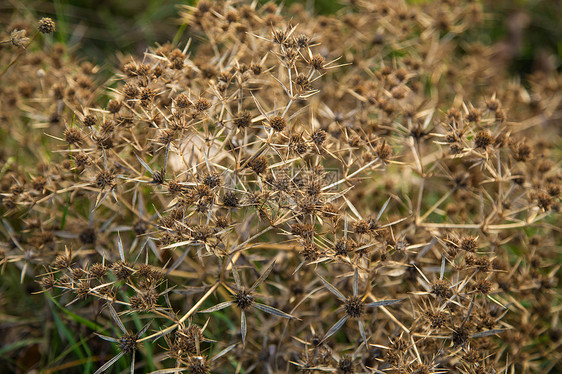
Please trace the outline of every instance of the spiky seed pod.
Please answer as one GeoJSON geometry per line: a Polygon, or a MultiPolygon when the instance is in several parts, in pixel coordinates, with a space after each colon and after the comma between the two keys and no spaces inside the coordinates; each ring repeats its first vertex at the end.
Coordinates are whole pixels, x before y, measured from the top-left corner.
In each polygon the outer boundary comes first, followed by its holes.
{"type": "Polygon", "coordinates": [[[43,17],[39,22],[39,24],[38,29],[40,33],[45,34],[49,34],[54,32],[55,30],[55,23],[51,18],[43,17]]]}
{"type": "Polygon", "coordinates": [[[481,131],[476,134],[474,141],[476,148],[486,149],[491,143],[492,141],[491,135],[490,135],[489,131],[481,131]]]}
{"type": "Polygon", "coordinates": [[[80,241],[84,244],[95,244],[97,239],[97,234],[95,229],[90,227],[86,227],[88,228],[83,229],[80,234],[79,237],[80,241]]]}
{"type": "Polygon", "coordinates": [[[466,236],[462,238],[461,237],[460,248],[468,252],[475,252],[477,249],[478,244],[477,239],[476,237],[472,236],[466,236]]]}
{"type": "Polygon", "coordinates": [[[480,121],[481,115],[480,110],[475,108],[470,108],[466,118],[469,122],[473,122],[477,123],[480,121]]]}
{"type": "Polygon", "coordinates": [[[114,145],[112,137],[107,134],[102,133],[95,135],[92,137],[99,149],[109,149],[113,148],[114,145]]]}
{"type": "Polygon", "coordinates": [[[299,73],[301,74],[298,74],[294,81],[294,82],[301,90],[305,91],[310,89],[311,85],[311,83],[307,76],[303,73],[299,73]]]}
{"type": "Polygon", "coordinates": [[[239,128],[246,128],[250,126],[251,124],[251,114],[248,112],[243,112],[236,115],[238,116],[234,118],[233,123],[233,124],[239,128]]]}
{"type": "Polygon", "coordinates": [[[69,257],[65,255],[58,255],[53,262],[51,266],[55,269],[66,269],[70,267],[71,265],[71,261],[69,257]]]}
{"type": "Polygon", "coordinates": [[[254,302],[254,298],[252,294],[247,290],[246,289],[242,289],[237,291],[237,292],[234,296],[234,301],[235,303],[240,309],[245,310],[249,308],[254,302]]]}
{"type": "Polygon", "coordinates": [[[185,59],[185,55],[178,49],[174,49],[169,56],[170,66],[172,69],[179,70],[183,68],[184,67],[185,59]]]}
{"type": "Polygon", "coordinates": [[[365,234],[369,232],[370,230],[370,226],[368,220],[362,220],[364,219],[356,221],[353,225],[353,230],[358,234],[365,234]]]}
{"type": "Polygon", "coordinates": [[[107,273],[108,270],[107,267],[100,263],[96,263],[94,264],[93,264],[89,267],[88,272],[92,277],[99,279],[103,278],[107,273]]]}
{"type": "Polygon", "coordinates": [[[125,333],[119,340],[118,343],[119,349],[123,352],[127,354],[132,354],[137,348],[137,336],[134,334],[129,333],[125,333]]]}
{"type": "Polygon", "coordinates": [[[318,147],[323,145],[327,138],[327,132],[321,129],[317,129],[312,133],[311,138],[312,140],[318,147]]]}
{"type": "Polygon", "coordinates": [[[351,249],[352,251],[356,244],[352,239],[346,238],[340,238],[336,243],[334,247],[334,250],[336,255],[345,256],[349,254],[350,254],[351,249]]]}
{"type": "Polygon", "coordinates": [[[468,342],[469,338],[469,333],[467,327],[463,325],[463,326],[453,330],[452,339],[453,343],[455,347],[462,346],[463,346],[468,342]]]}
{"type": "Polygon", "coordinates": [[[365,306],[361,298],[361,297],[356,296],[352,296],[348,298],[344,304],[344,309],[347,315],[351,318],[358,318],[363,314],[365,310],[365,306]]]}
{"type": "Polygon", "coordinates": [[[168,190],[172,196],[176,196],[177,195],[183,191],[183,187],[179,181],[175,179],[173,179],[168,182],[168,190]]]}
{"type": "Polygon", "coordinates": [[[432,285],[432,293],[439,297],[446,299],[450,298],[452,296],[452,292],[450,289],[449,283],[447,281],[443,280],[436,280],[432,285]]]}
{"type": "Polygon", "coordinates": [[[280,132],[284,130],[287,124],[285,119],[283,117],[279,116],[275,116],[275,117],[270,118],[269,123],[270,127],[277,132],[280,132]]]}
{"type": "Polygon", "coordinates": [[[325,69],[326,60],[325,59],[323,56],[317,54],[312,57],[309,63],[314,69],[321,72],[322,71],[325,69]]]}
{"type": "Polygon", "coordinates": [[[339,360],[337,369],[338,373],[345,374],[353,374],[355,371],[353,362],[351,358],[347,356],[344,356],[339,360]]]}
{"type": "Polygon", "coordinates": [[[376,153],[378,158],[383,161],[388,161],[388,160],[392,153],[392,151],[389,145],[384,141],[374,149],[376,153]]]}
{"type": "Polygon", "coordinates": [[[93,114],[86,114],[83,120],[84,127],[91,127],[95,125],[97,121],[95,115],[93,114]]]}
{"type": "Polygon", "coordinates": [[[111,268],[112,271],[115,276],[118,280],[125,280],[129,278],[129,277],[133,272],[133,270],[126,264],[120,261],[115,263],[114,263],[111,268]]]}
{"type": "Polygon", "coordinates": [[[109,187],[113,185],[115,177],[110,171],[102,171],[97,174],[97,175],[95,179],[95,183],[98,188],[103,189],[106,187],[109,187]]]}
{"type": "Polygon", "coordinates": [[[269,164],[268,160],[266,156],[260,156],[252,160],[249,164],[249,166],[257,175],[265,173],[269,165],[269,164]]]}
{"type": "Polygon", "coordinates": [[[103,122],[100,126],[100,132],[105,135],[110,135],[115,129],[115,125],[114,121],[110,119],[107,119],[103,121],[103,122]]]}
{"type": "Polygon", "coordinates": [[[306,48],[308,47],[310,43],[310,39],[307,35],[303,34],[299,34],[295,39],[297,44],[299,48],[306,48]]]}
{"type": "Polygon", "coordinates": [[[189,364],[189,372],[193,374],[209,374],[210,372],[209,367],[205,360],[201,357],[194,356],[196,357],[191,358],[189,364]]]}
{"type": "Polygon", "coordinates": [[[224,206],[230,208],[234,208],[238,207],[239,203],[239,198],[237,194],[235,192],[231,191],[226,191],[222,201],[224,206]]]}
{"type": "Polygon", "coordinates": [[[139,94],[139,90],[137,86],[131,83],[127,83],[122,89],[125,96],[130,99],[136,98],[139,94]]]}
{"type": "Polygon", "coordinates": [[[80,144],[82,140],[80,131],[78,129],[74,128],[69,128],[64,131],[65,139],[69,144],[76,144],[76,145],[80,144]]]}
{"type": "Polygon", "coordinates": [[[44,276],[40,279],[39,283],[44,290],[49,290],[53,289],[56,284],[56,280],[54,276],[51,274],[44,276]]]}
{"type": "Polygon", "coordinates": [[[528,160],[530,158],[532,151],[531,147],[526,143],[524,142],[518,142],[520,143],[515,143],[511,145],[511,147],[513,154],[515,160],[518,161],[524,162],[528,160]]]}
{"type": "Polygon", "coordinates": [[[156,94],[151,88],[147,87],[143,87],[140,91],[139,98],[140,96],[140,100],[146,103],[152,101],[156,94]]]}
{"type": "Polygon", "coordinates": [[[82,153],[79,153],[74,155],[74,160],[76,164],[77,167],[84,167],[89,165],[90,164],[90,160],[88,156],[86,154],[82,153]]]}
{"type": "Polygon", "coordinates": [[[211,105],[207,99],[203,98],[199,98],[194,104],[195,109],[199,112],[202,112],[208,110],[211,106],[211,105]]]}
{"type": "Polygon", "coordinates": [[[183,93],[176,97],[175,102],[177,107],[180,108],[184,109],[191,105],[191,103],[187,94],[183,93]]]}

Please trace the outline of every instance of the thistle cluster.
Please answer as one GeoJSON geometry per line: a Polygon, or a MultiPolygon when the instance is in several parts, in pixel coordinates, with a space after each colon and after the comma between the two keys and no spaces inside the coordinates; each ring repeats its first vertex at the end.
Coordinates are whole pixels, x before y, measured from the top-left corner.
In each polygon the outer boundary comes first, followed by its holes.
{"type": "MultiPolygon", "coordinates": [[[[298,4],[284,10],[272,3],[200,0],[196,6],[181,6],[180,16],[189,33],[178,43],[153,46],[140,56],[119,56],[120,65],[110,79],[104,79],[95,65],[74,60],[64,47],[46,39],[30,46],[14,64],[7,53],[0,54],[1,110],[4,148],[0,153],[1,261],[4,273],[17,272],[23,283],[35,278],[46,296],[81,318],[96,321],[75,338],[95,341],[100,373],[127,355],[131,368],[150,357],[160,358],[146,367],[157,372],[319,372],[465,373],[544,372],[559,366],[560,331],[557,250],[560,244],[560,127],[556,125],[562,111],[562,76],[556,72],[538,73],[516,83],[497,58],[498,46],[480,44],[473,35],[486,17],[479,2],[441,1],[413,6],[397,1],[353,1],[335,16],[311,16],[298,4]]],[[[40,20],[40,33],[56,32],[53,21],[40,20]]]]}

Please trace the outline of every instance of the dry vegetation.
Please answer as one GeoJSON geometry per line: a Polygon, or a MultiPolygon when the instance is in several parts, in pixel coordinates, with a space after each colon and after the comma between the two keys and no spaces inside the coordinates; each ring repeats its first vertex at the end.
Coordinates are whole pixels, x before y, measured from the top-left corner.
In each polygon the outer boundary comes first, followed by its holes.
{"type": "Polygon", "coordinates": [[[478,2],[446,1],[414,6],[397,1],[353,1],[337,16],[309,16],[299,4],[283,10],[271,3],[259,8],[247,2],[202,2],[180,8],[189,32],[179,45],[156,45],[141,56],[120,56],[122,63],[112,78],[106,81],[93,63],[76,61],[63,45],[52,43],[53,22],[42,18],[35,27],[14,23],[1,34],[0,75],[1,190],[2,346],[32,340],[21,351],[6,349],[0,366],[10,371],[74,372],[134,370],[161,373],[281,373],[288,372],[387,373],[543,373],[559,371],[561,337],[559,277],[560,245],[560,120],[562,112],[562,75],[539,72],[520,81],[509,76],[499,51],[476,41],[479,24],[486,16],[478,2]],[[56,348],[53,339],[69,346],[56,348]]]}

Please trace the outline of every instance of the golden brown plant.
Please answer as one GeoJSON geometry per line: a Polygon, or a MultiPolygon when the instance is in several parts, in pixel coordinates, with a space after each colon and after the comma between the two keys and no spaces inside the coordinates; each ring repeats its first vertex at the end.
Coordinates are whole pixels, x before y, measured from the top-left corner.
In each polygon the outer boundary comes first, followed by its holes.
{"type": "MultiPolygon", "coordinates": [[[[2,134],[6,139],[0,174],[2,206],[1,266],[18,270],[22,281],[35,276],[47,295],[73,314],[92,322],[76,339],[95,334],[118,346],[120,353],[110,356],[111,346],[95,343],[98,373],[107,369],[126,354],[143,358],[157,357],[152,364],[156,373],[230,371],[281,372],[303,371],[433,373],[547,372],[556,369],[560,358],[559,293],[560,128],[556,125],[562,111],[562,77],[556,73],[530,76],[525,82],[515,82],[494,58],[495,46],[477,43],[472,35],[485,15],[478,2],[442,1],[414,6],[398,1],[353,1],[335,16],[311,16],[297,5],[284,10],[272,3],[200,0],[196,6],[182,6],[180,14],[190,36],[176,44],[157,45],[139,56],[121,56],[120,66],[110,80],[103,80],[92,63],[74,61],[64,48],[45,39],[27,40],[23,29],[5,30],[0,59],[2,134]],[[124,327],[124,319],[142,323],[132,332],[124,327]],[[110,330],[116,325],[122,334],[114,338],[110,330]]],[[[39,20],[40,33],[56,32],[52,19],[39,20]]]]}

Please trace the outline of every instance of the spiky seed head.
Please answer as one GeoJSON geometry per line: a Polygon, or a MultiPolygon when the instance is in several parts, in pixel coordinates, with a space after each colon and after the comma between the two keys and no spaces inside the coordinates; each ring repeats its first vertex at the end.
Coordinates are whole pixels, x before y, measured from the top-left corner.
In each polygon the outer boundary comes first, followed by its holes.
{"type": "Polygon", "coordinates": [[[211,106],[210,102],[207,99],[203,98],[199,98],[194,104],[195,108],[198,112],[202,112],[210,108],[211,106]]]}
{"type": "Polygon", "coordinates": [[[147,222],[141,219],[134,224],[133,229],[134,233],[137,235],[141,235],[145,233],[147,231],[148,227],[148,226],[147,222]]]}
{"type": "Polygon", "coordinates": [[[193,357],[190,361],[189,368],[189,372],[193,374],[206,374],[210,373],[209,368],[204,358],[200,357],[193,357]]]}
{"type": "Polygon", "coordinates": [[[468,328],[467,330],[466,326],[462,326],[457,329],[453,330],[452,339],[455,347],[462,346],[468,341],[469,337],[468,328]]]}
{"type": "Polygon", "coordinates": [[[140,96],[141,101],[146,101],[144,102],[150,101],[153,99],[156,94],[150,87],[143,87],[140,91],[140,96]]]}
{"type": "Polygon", "coordinates": [[[239,128],[245,128],[250,126],[251,124],[251,114],[248,112],[242,112],[237,115],[237,116],[233,121],[234,125],[238,127],[239,128]]]}
{"type": "Polygon", "coordinates": [[[469,122],[476,122],[476,123],[480,121],[480,114],[481,116],[480,110],[479,110],[475,108],[471,108],[470,110],[469,108],[469,112],[466,117],[469,122]]]}
{"type": "Polygon", "coordinates": [[[95,184],[96,184],[98,188],[102,189],[104,188],[112,185],[114,181],[114,176],[111,172],[107,171],[102,171],[96,175],[95,184]]]}
{"type": "Polygon", "coordinates": [[[157,184],[163,184],[165,180],[165,177],[164,170],[156,170],[152,175],[152,183],[157,184]]]}
{"type": "Polygon", "coordinates": [[[103,134],[99,134],[101,135],[96,135],[92,138],[96,143],[99,149],[110,149],[114,146],[112,137],[109,135],[103,134]]]}
{"type": "Polygon", "coordinates": [[[263,174],[267,169],[269,165],[269,163],[267,157],[262,155],[263,156],[259,156],[253,160],[249,163],[249,167],[257,174],[263,174]]]}
{"type": "Polygon", "coordinates": [[[173,69],[178,70],[182,69],[184,66],[185,59],[185,55],[178,49],[174,49],[170,54],[169,59],[170,63],[170,67],[173,69]]]}
{"type": "Polygon", "coordinates": [[[55,286],[56,282],[56,281],[53,275],[49,274],[50,275],[43,276],[39,282],[41,286],[44,290],[50,290],[55,286]]]}
{"type": "Polygon", "coordinates": [[[187,94],[183,93],[179,95],[178,95],[175,100],[176,106],[183,109],[188,107],[191,103],[187,94]]]}
{"type": "Polygon", "coordinates": [[[84,299],[88,297],[90,292],[90,285],[88,281],[87,281],[81,280],[83,281],[79,281],[78,286],[75,291],[78,298],[80,299],[84,299]]]}
{"type": "Polygon", "coordinates": [[[115,122],[110,119],[106,119],[100,126],[100,131],[105,134],[109,135],[110,134],[114,131],[115,127],[115,122]]]}
{"type": "Polygon", "coordinates": [[[474,285],[474,289],[479,292],[485,295],[489,294],[492,288],[492,284],[489,280],[485,279],[475,282],[477,283],[474,285]]]}
{"type": "Polygon", "coordinates": [[[210,173],[205,175],[202,179],[202,183],[212,189],[219,186],[221,183],[221,178],[219,174],[215,173],[210,173]]]}
{"type": "Polygon", "coordinates": [[[198,342],[202,342],[204,338],[200,328],[196,325],[190,325],[183,329],[176,331],[175,336],[175,343],[178,348],[184,353],[191,355],[195,355],[197,352],[197,346],[198,342]]]}
{"type": "Polygon", "coordinates": [[[179,181],[175,179],[173,179],[168,182],[168,190],[170,193],[170,194],[174,196],[180,193],[183,189],[183,187],[179,181]]]}
{"type": "Polygon", "coordinates": [[[313,244],[307,243],[306,243],[300,253],[304,259],[307,263],[313,262],[319,259],[321,254],[317,246],[313,244]]]}
{"type": "Polygon", "coordinates": [[[438,311],[437,312],[429,311],[427,314],[428,320],[429,318],[430,326],[433,328],[440,328],[445,325],[447,321],[446,317],[447,317],[445,313],[438,311]]]}
{"type": "Polygon", "coordinates": [[[314,55],[310,61],[310,65],[316,70],[318,71],[322,71],[325,69],[325,65],[326,61],[324,57],[320,55],[316,54],[318,55],[314,55]]]}
{"type": "Polygon", "coordinates": [[[360,296],[350,296],[346,301],[344,305],[344,309],[347,315],[352,318],[357,318],[361,316],[364,312],[365,310],[365,306],[360,296]]]}
{"type": "Polygon", "coordinates": [[[327,137],[327,132],[321,129],[318,129],[314,131],[311,136],[312,141],[318,146],[322,146],[325,141],[327,137]]]}
{"type": "Polygon", "coordinates": [[[392,154],[392,150],[390,146],[383,141],[383,142],[376,147],[375,150],[376,153],[378,158],[383,161],[387,161],[391,155],[392,154]]]}
{"type": "Polygon", "coordinates": [[[474,236],[466,236],[461,239],[460,248],[468,252],[474,252],[477,250],[478,244],[477,238],[474,236]]]}
{"type": "Polygon", "coordinates": [[[122,89],[125,96],[130,99],[136,98],[139,94],[139,90],[137,86],[131,83],[128,83],[124,85],[122,89]]]}
{"type": "Polygon", "coordinates": [[[351,374],[355,372],[353,362],[351,358],[347,356],[343,356],[338,363],[338,371],[336,372],[343,374],[351,374]]]}
{"type": "Polygon", "coordinates": [[[280,132],[284,130],[287,124],[285,119],[283,117],[279,116],[274,116],[276,117],[272,117],[269,121],[269,125],[277,132],[280,132]]]}
{"type": "Polygon", "coordinates": [[[485,149],[491,144],[492,140],[492,138],[488,130],[482,130],[484,131],[479,131],[476,135],[474,139],[475,147],[478,148],[485,149]]]}
{"type": "Polygon", "coordinates": [[[119,339],[118,345],[120,350],[125,353],[128,354],[132,354],[137,348],[137,338],[136,334],[126,333],[119,339]]]}
{"type": "Polygon", "coordinates": [[[95,115],[90,113],[90,114],[85,115],[83,122],[84,126],[89,127],[91,127],[95,125],[96,123],[96,119],[95,115]]]}
{"type": "Polygon", "coordinates": [[[355,247],[355,243],[352,239],[346,238],[340,238],[336,243],[334,249],[336,255],[344,256],[348,255],[351,250],[355,247]]]}
{"type": "Polygon", "coordinates": [[[253,303],[254,302],[254,298],[251,293],[247,290],[243,289],[238,291],[235,295],[235,303],[240,309],[245,310],[249,308],[253,303]]]}
{"type": "Polygon", "coordinates": [[[81,232],[79,236],[80,241],[84,244],[95,244],[95,243],[97,239],[97,234],[95,229],[91,227],[88,227],[81,231],[81,232]]]}
{"type": "Polygon", "coordinates": [[[500,107],[500,102],[496,99],[492,99],[486,103],[488,110],[496,112],[500,107]]]}
{"type": "Polygon", "coordinates": [[[66,269],[70,267],[71,263],[71,261],[69,257],[65,255],[58,255],[53,262],[52,267],[56,269],[66,269]]]}
{"type": "Polygon", "coordinates": [[[239,198],[237,194],[235,192],[231,191],[226,191],[225,194],[223,198],[223,202],[224,206],[230,208],[234,208],[238,207],[239,203],[239,198]]]}
{"type": "Polygon", "coordinates": [[[38,29],[40,33],[47,34],[53,33],[55,30],[55,23],[51,18],[45,17],[39,21],[39,24],[38,29]]]}
{"type": "Polygon", "coordinates": [[[310,43],[310,39],[307,35],[303,34],[299,34],[295,39],[296,42],[299,48],[306,48],[308,47],[310,43]]]}
{"type": "Polygon", "coordinates": [[[356,221],[353,225],[353,230],[358,234],[365,234],[369,232],[370,230],[370,226],[369,221],[365,219],[363,219],[356,221]]]}
{"type": "Polygon", "coordinates": [[[69,144],[80,144],[82,140],[80,131],[76,128],[69,128],[64,131],[65,139],[69,144]]]}
{"type": "Polygon", "coordinates": [[[115,263],[114,263],[112,267],[112,271],[118,280],[124,280],[128,278],[133,272],[129,267],[128,265],[120,261],[115,263]]]}
{"type": "Polygon", "coordinates": [[[444,280],[438,280],[433,283],[432,288],[432,293],[433,293],[438,296],[446,299],[450,298],[452,294],[452,291],[450,290],[448,282],[444,280]]]}
{"type": "Polygon", "coordinates": [[[93,277],[99,279],[106,275],[107,271],[107,267],[100,263],[93,263],[88,270],[89,274],[93,277]]]}

